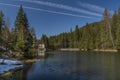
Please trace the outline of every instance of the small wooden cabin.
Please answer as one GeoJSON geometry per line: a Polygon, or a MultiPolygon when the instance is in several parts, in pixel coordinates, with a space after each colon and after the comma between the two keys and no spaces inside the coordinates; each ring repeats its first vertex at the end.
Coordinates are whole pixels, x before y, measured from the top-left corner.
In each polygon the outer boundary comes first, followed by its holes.
{"type": "Polygon", "coordinates": [[[38,56],[43,57],[46,55],[45,52],[46,50],[45,45],[42,41],[38,40],[37,42],[38,46],[38,56]]]}

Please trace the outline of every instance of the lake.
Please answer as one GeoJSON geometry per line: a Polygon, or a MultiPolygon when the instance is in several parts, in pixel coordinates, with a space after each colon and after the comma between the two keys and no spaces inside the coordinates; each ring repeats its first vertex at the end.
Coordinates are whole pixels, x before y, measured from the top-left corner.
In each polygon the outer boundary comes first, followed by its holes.
{"type": "Polygon", "coordinates": [[[120,55],[119,53],[105,52],[65,52],[53,51],[55,52],[50,52],[48,58],[44,59],[38,59],[38,61],[30,64],[25,64],[24,70],[20,73],[19,72],[19,76],[22,78],[17,80],[120,80],[120,55]]]}

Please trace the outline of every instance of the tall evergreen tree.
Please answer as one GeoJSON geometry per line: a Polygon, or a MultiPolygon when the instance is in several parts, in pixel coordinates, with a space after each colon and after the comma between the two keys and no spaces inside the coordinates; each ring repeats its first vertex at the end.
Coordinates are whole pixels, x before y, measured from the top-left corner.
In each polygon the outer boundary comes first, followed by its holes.
{"type": "MultiPolygon", "coordinates": [[[[35,43],[36,39],[37,39],[36,36],[34,27],[32,27],[29,29],[32,41],[34,43],[35,43]]],[[[35,46],[33,43],[33,47],[35,47],[35,46]]]]}
{"type": "Polygon", "coordinates": [[[3,27],[2,36],[4,37],[2,37],[5,42],[8,43],[9,41],[10,32],[9,25],[9,20],[8,18],[4,26],[3,27]]]}
{"type": "Polygon", "coordinates": [[[74,36],[74,47],[78,47],[79,39],[80,39],[80,35],[78,26],[77,24],[75,29],[74,36]]]}
{"type": "Polygon", "coordinates": [[[49,44],[48,37],[47,36],[43,34],[41,38],[41,40],[45,45],[46,48],[49,48],[49,44]]]}
{"type": "Polygon", "coordinates": [[[72,48],[74,47],[74,43],[73,45],[74,41],[73,35],[74,37],[73,32],[71,27],[69,37],[69,47],[72,48]]]}
{"type": "Polygon", "coordinates": [[[104,22],[104,26],[102,30],[102,32],[105,34],[101,34],[104,36],[102,36],[103,42],[103,47],[106,48],[114,48],[113,35],[112,37],[111,26],[110,17],[109,10],[107,9],[105,9],[103,16],[104,17],[103,22],[104,22]]]}
{"type": "Polygon", "coordinates": [[[2,11],[0,11],[0,46],[3,42],[2,41],[2,30],[3,20],[3,16],[4,16],[2,11]]]}
{"type": "Polygon", "coordinates": [[[4,42],[3,43],[5,44],[3,44],[6,49],[10,48],[9,47],[10,39],[10,34],[9,23],[9,19],[7,19],[7,20],[2,28],[2,39],[4,42]]]}
{"type": "Polygon", "coordinates": [[[29,26],[28,22],[27,17],[22,7],[22,5],[21,5],[19,10],[18,13],[17,17],[16,18],[15,25],[16,35],[17,33],[16,38],[17,36],[16,41],[16,49],[22,51],[27,51],[30,46],[31,48],[32,43],[31,36],[29,30],[29,26]]]}
{"type": "Polygon", "coordinates": [[[117,25],[116,36],[117,36],[116,39],[116,46],[119,50],[120,48],[120,7],[118,10],[117,22],[116,25],[117,23],[116,27],[117,25]]]}
{"type": "Polygon", "coordinates": [[[113,41],[115,42],[115,46],[116,46],[117,34],[116,30],[117,31],[118,18],[118,16],[116,10],[112,17],[112,29],[111,27],[112,31],[113,41]]]}
{"type": "Polygon", "coordinates": [[[9,40],[11,43],[10,47],[13,51],[16,46],[16,41],[17,35],[16,37],[16,32],[15,28],[12,28],[10,32],[10,34],[9,38],[10,38],[9,40]]]}
{"type": "Polygon", "coordinates": [[[89,45],[89,42],[88,44],[90,37],[89,33],[90,35],[89,30],[90,25],[87,23],[85,27],[83,28],[83,32],[81,40],[79,45],[80,49],[88,49],[89,45]]]}

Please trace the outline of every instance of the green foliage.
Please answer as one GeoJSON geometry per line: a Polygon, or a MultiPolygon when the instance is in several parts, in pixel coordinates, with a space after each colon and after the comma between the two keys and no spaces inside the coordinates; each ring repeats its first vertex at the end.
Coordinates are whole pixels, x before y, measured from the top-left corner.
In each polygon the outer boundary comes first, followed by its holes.
{"type": "Polygon", "coordinates": [[[49,43],[48,38],[47,36],[43,34],[41,38],[41,40],[45,45],[46,49],[47,48],[49,47],[49,43]]]}
{"type": "Polygon", "coordinates": [[[78,25],[76,26],[74,31],[70,30],[70,32],[66,33],[62,33],[58,35],[52,36],[48,39],[49,41],[50,46],[54,47],[55,49],[60,48],[78,48],[87,50],[90,49],[114,49],[112,48],[120,49],[120,9],[119,7],[118,11],[116,11],[113,15],[111,19],[109,13],[108,9],[105,9],[103,16],[103,20],[102,21],[89,24],[88,23],[84,26],[80,28],[79,29],[78,25]],[[115,47],[113,47],[113,42],[115,45],[115,47]],[[66,43],[69,45],[65,46],[63,45],[66,45],[66,43]]]}
{"type": "Polygon", "coordinates": [[[35,48],[30,48],[29,47],[28,52],[26,52],[23,54],[23,58],[27,58],[28,59],[29,58],[30,59],[34,58],[38,56],[37,49],[35,48]]]}
{"type": "Polygon", "coordinates": [[[78,45],[80,38],[80,34],[79,29],[77,24],[74,32],[74,47],[78,47],[78,45]]]}
{"type": "Polygon", "coordinates": [[[9,51],[10,50],[22,53],[27,53],[29,54],[19,55],[19,58],[27,57],[31,57],[32,56],[33,58],[33,51],[29,50],[32,48],[30,47],[34,47],[33,44],[34,42],[35,44],[36,38],[35,31],[33,27],[31,28],[29,28],[29,26],[28,22],[27,17],[22,7],[22,5],[21,5],[17,15],[16,17],[15,24],[15,28],[12,28],[10,31],[9,26],[10,28],[9,23],[9,19],[6,20],[8,21],[4,21],[3,15],[5,15],[1,12],[3,11],[0,11],[0,48],[5,48],[9,51]]]}
{"type": "Polygon", "coordinates": [[[3,41],[2,38],[2,31],[3,19],[3,13],[4,12],[0,11],[0,44],[4,43],[1,41],[3,41]]]}
{"type": "Polygon", "coordinates": [[[31,47],[33,42],[33,38],[30,32],[28,22],[27,17],[24,11],[23,10],[22,6],[21,5],[18,13],[18,14],[16,18],[15,25],[16,39],[15,50],[26,51],[31,47]]]}
{"type": "Polygon", "coordinates": [[[116,24],[117,28],[116,33],[116,47],[120,49],[120,7],[118,10],[117,18],[117,22],[113,24],[116,24]]]}

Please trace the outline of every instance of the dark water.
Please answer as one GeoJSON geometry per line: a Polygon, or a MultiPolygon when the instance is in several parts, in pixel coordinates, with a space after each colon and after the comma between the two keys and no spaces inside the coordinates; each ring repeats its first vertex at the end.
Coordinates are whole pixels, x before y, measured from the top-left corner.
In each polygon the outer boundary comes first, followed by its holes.
{"type": "Polygon", "coordinates": [[[120,53],[112,53],[94,52],[52,52],[49,54],[55,54],[51,56],[50,56],[46,59],[41,59],[38,61],[29,65],[29,68],[26,68],[23,73],[24,75],[24,80],[120,80],[120,53]]]}

